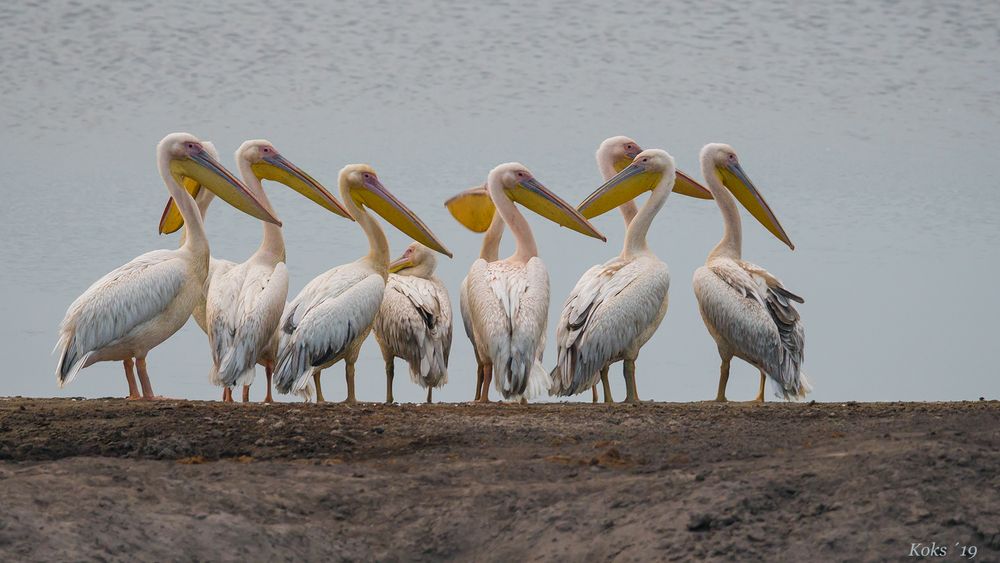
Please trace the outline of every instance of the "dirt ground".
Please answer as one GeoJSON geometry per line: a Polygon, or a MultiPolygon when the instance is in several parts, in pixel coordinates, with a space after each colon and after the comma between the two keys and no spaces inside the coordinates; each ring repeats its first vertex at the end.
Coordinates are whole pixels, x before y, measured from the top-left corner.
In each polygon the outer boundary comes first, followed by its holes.
{"type": "Polygon", "coordinates": [[[960,546],[976,546],[976,561],[1000,561],[1000,403],[694,404],[591,405],[587,404],[496,405],[251,405],[177,401],[144,403],[119,400],[0,399],[0,560],[388,560],[811,560],[904,560],[914,547],[948,546],[946,561],[962,561],[960,546]]]}

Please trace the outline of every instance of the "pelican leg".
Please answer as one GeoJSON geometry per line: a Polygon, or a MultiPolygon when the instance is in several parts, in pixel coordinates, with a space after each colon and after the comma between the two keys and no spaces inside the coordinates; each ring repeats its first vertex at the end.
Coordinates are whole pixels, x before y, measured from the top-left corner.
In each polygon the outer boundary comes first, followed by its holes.
{"type": "Polygon", "coordinates": [[[596,384],[592,386],[592,403],[597,403],[598,401],[598,393],[596,384]]]}
{"type": "MultiPolygon", "coordinates": [[[[603,389],[605,403],[613,403],[613,399],[610,385],[608,377],[609,369],[610,366],[605,366],[601,372],[601,381],[603,389]]],[[[595,396],[595,403],[596,401],[596,394],[595,396]]]]}
{"type": "Polygon", "coordinates": [[[492,381],[492,371],[493,367],[492,364],[483,364],[483,376],[481,388],[477,401],[481,403],[489,403],[489,387],[492,381]]]}
{"type": "Polygon", "coordinates": [[[431,405],[432,401],[432,392],[433,388],[432,387],[428,387],[427,392],[426,403],[431,405]]]}
{"type": "Polygon", "coordinates": [[[265,363],[265,370],[267,386],[266,391],[266,396],[264,400],[265,403],[273,403],[272,390],[273,364],[270,360],[265,363]]]}
{"type": "Polygon", "coordinates": [[[762,369],[760,371],[760,377],[759,392],[755,400],[755,401],[760,403],[764,403],[765,401],[764,395],[765,389],[766,376],[762,369]]]}
{"type": "Polygon", "coordinates": [[[393,391],[394,369],[394,360],[391,358],[386,360],[385,366],[386,378],[386,404],[391,404],[394,402],[393,391]]]}
{"type": "Polygon", "coordinates": [[[354,362],[346,361],[346,371],[345,376],[347,385],[348,395],[344,402],[347,404],[356,404],[355,385],[355,369],[354,362]]]}
{"type": "Polygon", "coordinates": [[[129,400],[133,400],[140,399],[141,397],[134,373],[134,361],[130,358],[123,361],[123,365],[129,389],[129,394],[127,398],[129,400]]]}
{"type": "Polygon", "coordinates": [[[726,402],[727,400],[725,394],[726,389],[729,377],[730,369],[731,357],[723,359],[720,370],[720,377],[716,401],[719,402],[726,402]]]}
{"type": "Polygon", "coordinates": [[[243,387],[242,398],[242,402],[246,403],[249,402],[250,398],[249,396],[250,392],[250,385],[244,385],[243,387]]]}
{"type": "Polygon", "coordinates": [[[477,362],[477,375],[475,395],[474,400],[477,401],[481,398],[482,385],[484,377],[484,364],[477,362]]]}
{"type": "Polygon", "coordinates": [[[233,402],[232,392],[231,388],[227,387],[225,387],[223,391],[223,396],[222,401],[225,402],[233,402]]]}
{"type": "Polygon", "coordinates": [[[148,375],[145,358],[136,358],[135,362],[139,377],[139,381],[142,388],[142,400],[151,400],[156,398],[153,393],[152,387],[148,375]]]}
{"type": "Polygon", "coordinates": [[[321,388],[320,381],[321,370],[314,370],[313,375],[314,382],[316,393],[316,403],[323,403],[325,402],[321,388]]]}
{"type": "Polygon", "coordinates": [[[625,403],[639,403],[639,399],[637,395],[637,390],[635,382],[635,361],[626,359],[623,368],[627,394],[625,401],[625,403]]]}

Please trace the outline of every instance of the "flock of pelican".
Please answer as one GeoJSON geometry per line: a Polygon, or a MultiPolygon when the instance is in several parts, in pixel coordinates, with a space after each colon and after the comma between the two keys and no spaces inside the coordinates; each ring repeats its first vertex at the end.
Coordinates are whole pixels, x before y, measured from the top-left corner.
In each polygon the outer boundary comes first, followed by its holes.
{"type": "MultiPolygon", "coordinates": [[[[72,381],[82,369],[99,361],[122,361],[131,399],[154,399],[145,356],[194,317],[207,336],[212,364],[208,381],[223,388],[223,401],[233,401],[232,390],[240,386],[245,403],[259,363],[268,378],[265,402],[272,402],[272,389],[324,401],[320,372],[344,360],[348,403],[355,403],[355,365],[364,341],[372,331],[385,359],[386,402],[393,403],[394,358],[407,362],[411,381],[426,389],[429,404],[433,390],[447,383],[453,321],[450,298],[444,283],[435,276],[436,254],[453,255],[420,218],[385,187],[372,167],[361,163],[344,166],[338,178],[340,200],[265,140],[245,141],[234,154],[241,181],[221,164],[213,145],[184,132],[167,135],[157,146],[157,166],[170,197],[158,228],[164,235],[183,229],[179,249],[147,252],[101,278],[71,304],[59,329],[57,375],[60,387],[72,381]],[[288,275],[281,224],[264,190],[263,180],[281,183],[334,214],[357,223],[368,239],[368,254],[318,276],[288,303],[288,275]],[[206,210],[215,197],[262,222],[261,246],[240,264],[211,256],[204,226],[206,210]],[[415,241],[394,261],[377,215],[415,241]]],[[[634,140],[622,136],[605,139],[595,154],[604,183],[575,208],[548,189],[524,165],[509,162],[491,169],[483,185],[463,191],[444,203],[455,219],[470,230],[484,234],[480,254],[460,286],[460,313],[478,365],[474,401],[489,402],[491,385],[504,400],[523,402],[542,395],[571,396],[591,390],[594,403],[601,383],[605,402],[612,402],[608,373],[611,364],[622,361],[627,403],[639,402],[634,362],[667,313],[670,278],[667,266],[651,249],[646,239],[650,226],[672,192],[716,202],[723,216],[723,236],[694,275],[693,286],[704,323],[717,345],[721,361],[717,400],[724,402],[732,357],[739,357],[760,370],[758,401],[763,401],[767,377],[785,399],[799,399],[811,390],[803,372],[804,328],[793,303],[804,302],[762,267],[743,261],[740,204],[772,234],[795,249],[777,218],[743,169],[733,148],[723,144],[707,144],[699,154],[705,185],[676,169],[673,157],[661,149],[642,150],[634,140]],[[588,220],[618,208],[627,226],[621,253],[587,270],[565,300],[555,332],[557,355],[554,369],[543,368],[549,305],[549,277],[528,222],[518,205],[579,234],[607,241],[588,220]],[[514,254],[500,260],[498,248],[506,226],[515,240],[514,254]],[[633,200],[650,191],[641,209],[633,200]]]]}

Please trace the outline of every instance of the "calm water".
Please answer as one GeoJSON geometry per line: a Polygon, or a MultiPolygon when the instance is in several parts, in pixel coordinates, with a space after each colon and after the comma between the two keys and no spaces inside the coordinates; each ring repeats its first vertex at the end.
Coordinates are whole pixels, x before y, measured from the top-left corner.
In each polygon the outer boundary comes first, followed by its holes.
{"type": "MultiPolygon", "coordinates": [[[[796,244],[792,253],[757,224],[746,221],[744,257],[765,266],[806,299],[807,365],[817,400],[968,399],[1000,396],[1000,379],[990,353],[997,339],[1000,206],[994,170],[1000,139],[1000,7],[979,2],[802,2],[699,3],[674,11],[588,0],[472,6],[457,2],[341,4],[299,1],[286,5],[215,2],[199,11],[196,3],[7,2],[0,6],[0,131],[4,202],[0,209],[0,340],[6,353],[0,395],[121,396],[125,390],[120,363],[89,367],[68,389],[56,389],[52,348],[65,307],[95,279],[144,251],[177,245],[176,239],[155,234],[166,193],[154,167],[153,146],[166,133],[183,129],[216,142],[227,158],[244,139],[264,137],[331,188],[342,165],[363,160],[377,167],[385,184],[426,220],[456,254],[438,267],[457,301],[457,285],[478,252],[479,238],[456,225],[441,204],[446,197],[481,180],[499,162],[522,161],[552,190],[577,203],[601,182],[592,155],[603,138],[620,133],[673,153],[682,169],[697,173],[697,150],[710,140],[732,143],[796,244]]],[[[638,387],[643,398],[684,401],[714,397],[719,358],[697,312],[689,279],[722,232],[715,204],[672,196],[651,231],[652,245],[672,271],[671,306],[664,323],[639,359],[638,387]]],[[[269,191],[285,227],[292,295],[316,274],[360,256],[366,247],[361,231],[278,185],[269,191]]],[[[610,239],[607,246],[530,216],[552,279],[551,328],[565,296],[583,270],[618,253],[624,230],[616,213],[595,221],[610,239]]],[[[215,398],[220,393],[207,383],[209,356],[205,337],[193,322],[148,356],[156,392],[174,397],[215,398]]],[[[260,227],[254,220],[219,204],[210,211],[208,228],[214,256],[243,260],[259,243],[260,227]]],[[[450,384],[435,396],[450,401],[470,399],[474,376],[471,347],[457,322],[450,384]]],[[[369,339],[359,364],[359,398],[383,399],[384,375],[378,346],[369,339]]],[[[729,397],[749,399],[755,394],[756,371],[735,362],[729,397]]],[[[403,376],[395,389],[398,400],[419,401],[423,393],[403,376]]],[[[328,398],[344,395],[340,365],[325,377],[328,398]]],[[[625,396],[618,366],[611,372],[618,398],[625,396]]],[[[408,241],[391,231],[394,253],[408,241]]]]}

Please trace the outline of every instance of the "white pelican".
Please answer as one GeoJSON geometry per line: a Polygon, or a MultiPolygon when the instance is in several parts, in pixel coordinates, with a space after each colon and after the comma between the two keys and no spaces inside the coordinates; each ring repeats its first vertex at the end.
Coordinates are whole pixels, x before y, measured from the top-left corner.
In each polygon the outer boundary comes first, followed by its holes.
{"type": "Polygon", "coordinates": [[[389,267],[389,248],[384,232],[367,209],[371,209],[416,241],[450,257],[450,253],[423,222],[384,187],[371,167],[362,163],[345,166],[339,173],[339,187],[345,205],[367,236],[370,249],[368,255],[354,262],[334,268],[312,280],[285,309],[279,327],[280,344],[275,371],[275,386],[282,394],[306,388],[308,375],[313,374],[318,402],[323,402],[319,372],[342,359],[346,361],[347,403],[355,403],[355,362],[381,304],[389,267]]]}
{"type": "Polygon", "coordinates": [[[496,370],[496,388],[505,399],[530,398],[546,391],[551,381],[538,359],[546,328],[549,298],[549,283],[546,269],[538,255],[537,246],[528,223],[514,205],[515,201],[557,223],[592,237],[606,240],[583,216],[539,183],[522,164],[508,163],[495,167],[488,176],[487,191],[504,223],[509,226],[516,242],[515,254],[505,259],[489,262],[482,258],[473,263],[468,276],[468,302],[476,347],[485,368],[479,402],[489,402],[489,387],[496,370]]]}
{"type": "Polygon", "coordinates": [[[400,357],[408,363],[411,381],[427,389],[426,403],[432,403],[432,389],[447,384],[448,376],[447,369],[453,332],[450,298],[444,284],[435,276],[436,258],[432,250],[415,241],[409,245],[402,256],[389,264],[389,275],[380,309],[373,326],[373,331],[384,357],[387,379],[386,404],[393,404],[394,357],[400,357]]]}
{"type": "Polygon", "coordinates": [[[722,362],[716,401],[726,401],[725,393],[732,358],[736,356],[760,369],[760,386],[757,401],[763,402],[765,380],[768,375],[778,384],[780,395],[787,399],[802,397],[812,389],[801,369],[804,349],[804,328],[798,313],[791,302],[804,303],[802,298],[786,290],[779,280],[762,268],[742,260],[742,229],[737,199],[773,234],[794,250],[794,246],[768,205],[741,167],[736,153],[729,145],[709,144],[703,148],[700,155],[702,171],[708,186],[722,213],[724,228],[723,238],[708,255],[706,265],[697,269],[693,279],[693,286],[706,327],[716,341],[722,362]]]}
{"type": "MultiPolygon", "coordinates": [[[[622,212],[628,224],[623,248],[619,256],[586,272],[566,300],[556,332],[558,352],[557,364],[552,373],[552,394],[566,396],[580,393],[593,386],[599,379],[604,380],[610,363],[623,361],[627,395],[625,403],[639,402],[635,379],[635,362],[641,348],[656,331],[667,310],[670,277],[667,265],[650,250],[647,243],[647,234],[653,220],[682,176],[676,172],[673,158],[663,150],[650,149],[637,153],[631,162],[588,197],[578,208],[584,216],[591,218],[611,210],[647,191],[652,192],[641,210],[630,219],[631,209],[626,207],[622,212]]],[[[631,139],[617,138],[599,148],[598,157],[604,175],[611,173],[627,155],[639,148],[631,139]]],[[[696,183],[687,182],[683,191],[699,197],[708,197],[708,192],[696,183]]],[[[610,402],[609,390],[605,386],[605,401],[610,402]]]]}
{"type": "MultiPolygon", "coordinates": [[[[206,299],[195,311],[196,319],[208,335],[213,364],[209,377],[213,384],[226,387],[223,400],[232,401],[231,387],[238,384],[243,386],[243,401],[249,401],[249,387],[255,376],[255,364],[264,365],[267,382],[266,402],[272,402],[271,381],[277,347],[276,328],[286,303],[288,280],[284,242],[280,227],[263,221],[263,239],[257,251],[245,262],[238,264],[225,260],[211,258],[206,299]]],[[[282,183],[334,213],[349,219],[348,212],[321,184],[281,155],[268,140],[249,140],[240,146],[235,155],[237,166],[247,186],[269,211],[273,211],[262,185],[263,178],[282,183]]],[[[161,224],[161,232],[171,232],[179,228],[182,219],[171,220],[176,214],[169,203],[161,224]]],[[[198,191],[193,194],[197,200],[203,195],[198,191]]],[[[210,202],[204,202],[203,212],[210,202]]]]}
{"type": "MultiPolygon", "coordinates": [[[[180,184],[185,176],[215,193],[235,207],[259,219],[281,224],[243,184],[207,153],[196,137],[186,133],[174,133],[165,137],[157,147],[158,168],[168,190],[178,205],[178,210],[189,226],[185,242],[179,249],[153,251],[142,255],[98,280],[71,304],[60,327],[59,340],[55,348],[61,352],[55,373],[60,386],[70,383],[81,369],[99,361],[127,361],[135,357],[144,399],[154,398],[146,367],[146,354],[183,326],[201,295],[208,272],[209,249],[202,221],[195,201],[180,184]]],[[[139,397],[134,382],[130,378],[130,399],[139,397]]]]}
{"type": "MultiPolygon", "coordinates": [[[[504,228],[503,220],[496,211],[484,184],[464,191],[448,199],[445,204],[455,217],[467,227],[476,232],[485,232],[481,247],[479,258],[489,263],[498,260],[500,244],[504,228]]],[[[468,303],[468,275],[462,281],[460,287],[460,310],[466,335],[472,344],[477,365],[477,374],[474,400],[478,400],[481,395],[484,365],[474,335],[471,313],[468,303]]]]}

